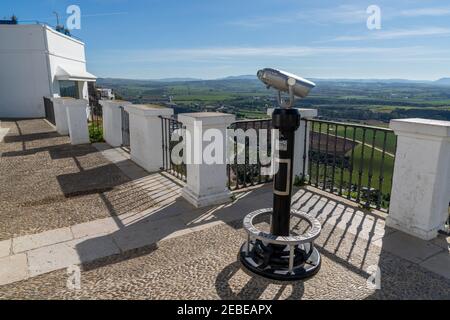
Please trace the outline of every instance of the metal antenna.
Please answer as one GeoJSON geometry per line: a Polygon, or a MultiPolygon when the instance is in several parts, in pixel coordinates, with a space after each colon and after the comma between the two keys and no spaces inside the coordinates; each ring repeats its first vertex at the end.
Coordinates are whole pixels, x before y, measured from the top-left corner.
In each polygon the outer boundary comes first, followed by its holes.
{"type": "Polygon", "coordinates": [[[52,12],[56,15],[57,22],[57,26],[59,26],[59,16],[57,12],[56,11],[52,12]]]}

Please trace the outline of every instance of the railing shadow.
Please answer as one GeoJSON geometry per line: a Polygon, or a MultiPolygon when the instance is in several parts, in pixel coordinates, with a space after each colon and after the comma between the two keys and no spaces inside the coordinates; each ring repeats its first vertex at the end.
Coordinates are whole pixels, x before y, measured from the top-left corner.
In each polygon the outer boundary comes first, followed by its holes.
{"type": "Polygon", "coordinates": [[[120,172],[114,164],[109,164],[89,169],[83,169],[79,172],[61,175],[57,176],[57,180],[63,193],[67,198],[91,194],[98,194],[111,191],[116,187],[121,185],[128,181],[125,176],[117,173],[120,172]]]}
{"type": "MultiPolygon", "coordinates": [[[[45,146],[29,149],[24,148],[23,150],[17,151],[10,151],[2,153],[2,157],[16,157],[33,155],[39,153],[44,152],[48,152],[53,160],[58,159],[77,157],[81,157],[90,154],[99,152],[89,144],[81,145],[72,145],[68,143],[57,145],[45,146]]],[[[25,141],[20,141],[23,143],[25,141]]]]}
{"type": "MultiPolygon", "coordinates": [[[[234,194],[236,198],[232,203],[208,208],[196,209],[179,196],[180,186],[160,174],[152,174],[154,181],[140,181],[143,185],[148,184],[154,193],[145,195],[153,199],[158,198],[158,204],[146,212],[124,213],[116,216],[116,231],[79,242],[75,247],[82,260],[87,260],[80,265],[86,271],[150,254],[158,249],[158,242],[199,230],[209,224],[224,223],[235,229],[242,229],[242,224],[237,222],[242,220],[245,215],[254,210],[271,206],[272,198],[271,186],[265,186],[234,194]],[[174,189],[168,190],[170,184],[174,189]]],[[[443,285],[442,278],[430,278],[427,272],[422,270],[416,274],[425,282],[421,286],[426,292],[417,293],[418,286],[408,275],[411,264],[394,256],[373,244],[379,238],[383,238],[377,225],[382,222],[384,217],[372,212],[364,211],[344,201],[340,201],[334,197],[327,197],[308,188],[297,190],[293,200],[294,205],[316,217],[323,223],[324,229],[316,244],[323,258],[341,266],[345,271],[354,275],[361,279],[361,286],[365,286],[371,273],[368,268],[372,265],[379,265],[386,283],[382,291],[367,290],[367,299],[381,299],[402,297],[417,298],[426,296],[433,289],[443,285]],[[402,290],[411,290],[406,295],[402,290]]],[[[262,298],[267,294],[266,289],[270,287],[271,294],[274,298],[303,299],[305,281],[283,283],[269,280],[247,273],[250,278],[242,287],[234,288],[231,281],[239,270],[243,270],[236,256],[236,261],[225,266],[215,277],[215,292],[223,299],[255,299],[262,298]]],[[[445,290],[443,294],[429,294],[433,297],[445,297],[445,290]]],[[[115,205],[111,204],[110,210],[114,213],[115,205]]]]}
{"type": "MultiPolygon", "coordinates": [[[[94,252],[99,256],[109,252],[101,250],[113,244],[117,245],[118,251],[104,258],[82,264],[83,269],[90,270],[107,265],[149,254],[158,249],[158,242],[197,230],[201,230],[204,225],[211,223],[220,222],[236,229],[241,229],[242,225],[235,221],[241,221],[245,215],[252,211],[272,205],[272,193],[271,186],[265,186],[248,191],[244,191],[236,194],[236,199],[230,204],[199,209],[195,209],[178,195],[171,195],[161,190],[161,198],[163,205],[144,214],[126,214],[118,217],[121,222],[116,231],[103,236],[84,240],[75,247],[81,257],[88,256],[94,252]]],[[[279,292],[275,293],[275,297],[285,297],[287,286],[290,293],[287,299],[301,299],[304,291],[304,282],[282,283],[264,279],[255,275],[247,274],[251,277],[248,283],[237,291],[231,288],[229,281],[241,267],[237,257],[235,262],[225,267],[217,276],[215,280],[216,293],[223,299],[256,299],[261,297],[267,287],[274,284],[279,286],[279,292]]],[[[317,245],[324,258],[329,259],[363,278],[367,278],[371,275],[366,271],[365,258],[356,261],[352,253],[352,247],[361,246],[358,242],[362,240],[350,233],[350,227],[346,229],[328,227],[317,245]],[[332,246],[329,232],[333,233],[333,238],[342,237],[346,239],[334,240],[332,246]],[[339,249],[344,241],[348,244],[343,249],[339,249]],[[354,241],[350,247],[348,241],[354,241]]],[[[339,219],[345,210],[357,210],[357,208],[316,194],[311,195],[309,190],[300,189],[294,197],[293,202],[325,223],[329,221],[336,223],[345,219],[339,219]]],[[[353,214],[346,218],[352,221],[357,215],[353,214]]],[[[376,234],[373,232],[366,232],[366,238],[376,234]]]]}
{"type": "Polygon", "coordinates": [[[62,137],[61,135],[54,131],[48,131],[50,132],[36,133],[30,134],[14,135],[10,135],[6,136],[3,140],[4,143],[12,143],[25,142],[29,142],[38,140],[49,139],[55,138],[62,137]]]}
{"type": "MultiPolygon", "coordinates": [[[[155,186],[154,194],[146,194],[155,202],[155,206],[146,212],[127,213],[116,217],[116,231],[100,237],[91,238],[77,244],[76,249],[80,257],[85,257],[88,253],[96,252],[99,257],[103,256],[102,248],[106,247],[113,243],[119,248],[118,257],[109,259],[112,263],[126,259],[120,255],[131,258],[142,253],[139,248],[151,248],[155,250],[159,241],[197,230],[210,223],[222,222],[236,228],[232,222],[243,218],[248,212],[258,209],[259,205],[264,204],[263,200],[255,203],[254,197],[267,198],[268,188],[261,188],[237,195],[235,200],[229,204],[197,209],[180,197],[180,187],[162,175],[154,174],[163,179],[159,183],[159,187],[155,186]],[[160,185],[165,182],[165,186],[160,185]]],[[[87,268],[93,268],[94,264],[87,262],[87,268]]],[[[116,209],[112,206],[112,213],[116,209]]],[[[266,206],[270,204],[266,202],[266,206]]]]}
{"type": "Polygon", "coordinates": [[[89,144],[79,145],[71,145],[68,141],[68,137],[58,133],[49,125],[42,120],[33,119],[31,120],[13,121],[16,133],[9,132],[3,139],[2,143],[8,144],[21,143],[21,150],[7,151],[2,153],[2,157],[15,157],[32,155],[43,152],[48,152],[53,160],[74,157],[81,157],[99,151],[89,144]],[[34,133],[25,133],[30,131],[34,133]]]}
{"type": "MultiPolygon", "coordinates": [[[[450,279],[433,272],[408,259],[399,252],[408,255],[408,251],[417,253],[423,250],[423,247],[429,244],[437,245],[442,247],[441,255],[448,252],[448,241],[442,236],[430,242],[418,239],[398,231],[390,229],[389,236],[384,237],[381,245],[377,267],[377,271],[371,269],[372,283],[377,284],[375,281],[377,278],[379,287],[372,290],[372,294],[365,298],[369,300],[450,300],[450,279]],[[398,234],[402,239],[400,243],[398,240],[398,234]],[[393,253],[394,246],[396,248],[393,253]]],[[[433,256],[432,248],[427,256],[433,256]]],[[[435,257],[439,254],[435,252],[435,257]]],[[[440,262],[444,263],[445,259],[440,262]]]]}

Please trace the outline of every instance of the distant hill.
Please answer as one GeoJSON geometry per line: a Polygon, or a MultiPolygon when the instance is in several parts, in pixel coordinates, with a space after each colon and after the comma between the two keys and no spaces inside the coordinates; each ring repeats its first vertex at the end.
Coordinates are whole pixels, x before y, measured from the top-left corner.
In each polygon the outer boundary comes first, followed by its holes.
{"type": "Polygon", "coordinates": [[[256,80],[257,78],[257,76],[255,75],[240,75],[238,76],[229,76],[224,78],[216,79],[219,80],[256,80]]]}
{"type": "Polygon", "coordinates": [[[197,81],[202,81],[203,79],[196,78],[184,77],[177,77],[173,78],[169,78],[157,79],[153,81],[166,82],[180,82],[197,81]]]}
{"type": "Polygon", "coordinates": [[[434,82],[435,84],[442,85],[450,85],[450,78],[442,78],[434,82]]]}
{"type": "MultiPolygon", "coordinates": [[[[223,81],[240,83],[238,82],[253,83],[258,80],[256,75],[240,75],[236,76],[232,76],[211,80],[206,80],[198,78],[184,77],[180,77],[157,79],[140,80],[132,79],[102,78],[97,79],[97,84],[106,86],[111,85],[128,85],[132,84],[137,85],[151,85],[157,83],[163,84],[166,83],[184,83],[191,82],[214,83],[222,82],[223,81]]],[[[450,78],[443,78],[435,81],[421,80],[391,79],[341,79],[311,78],[307,78],[312,81],[313,81],[317,84],[330,84],[338,86],[345,85],[353,85],[355,84],[362,85],[376,84],[385,85],[450,85],[450,78]]]]}
{"type": "Polygon", "coordinates": [[[324,78],[310,78],[308,79],[312,81],[323,82],[331,82],[352,83],[380,83],[389,84],[393,83],[404,84],[432,84],[433,82],[434,81],[423,80],[419,80],[397,79],[340,79],[332,78],[328,79],[324,78]]]}

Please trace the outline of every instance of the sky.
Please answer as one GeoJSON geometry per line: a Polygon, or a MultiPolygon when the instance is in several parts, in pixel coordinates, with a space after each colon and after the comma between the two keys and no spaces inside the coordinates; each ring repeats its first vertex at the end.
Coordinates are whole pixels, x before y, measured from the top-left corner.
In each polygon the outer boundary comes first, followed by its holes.
{"type": "Polygon", "coordinates": [[[85,42],[88,71],[100,77],[139,79],[155,79],[181,77],[212,79],[235,75],[256,74],[257,70],[266,67],[278,68],[309,78],[396,79],[434,80],[444,77],[450,77],[450,1],[446,0],[347,1],[315,0],[87,0],[77,1],[55,0],[1,0],[0,5],[0,18],[16,15],[21,22],[26,23],[36,20],[56,26],[55,10],[63,23],[68,19],[67,6],[78,5],[81,10],[81,29],[71,32],[85,42]],[[379,29],[368,29],[367,21],[374,13],[366,11],[372,4],[380,9],[381,24],[379,29]]]}

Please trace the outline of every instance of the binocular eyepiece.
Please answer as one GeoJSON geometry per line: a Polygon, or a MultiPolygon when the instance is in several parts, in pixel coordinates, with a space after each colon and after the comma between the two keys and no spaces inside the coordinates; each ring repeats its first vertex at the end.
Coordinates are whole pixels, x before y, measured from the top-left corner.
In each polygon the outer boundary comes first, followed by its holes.
{"type": "Polygon", "coordinates": [[[316,86],[315,83],[305,79],[293,74],[284,71],[268,68],[257,71],[257,77],[269,88],[273,88],[281,92],[292,94],[296,97],[304,98],[309,95],[310,90],[316,86]]]}

